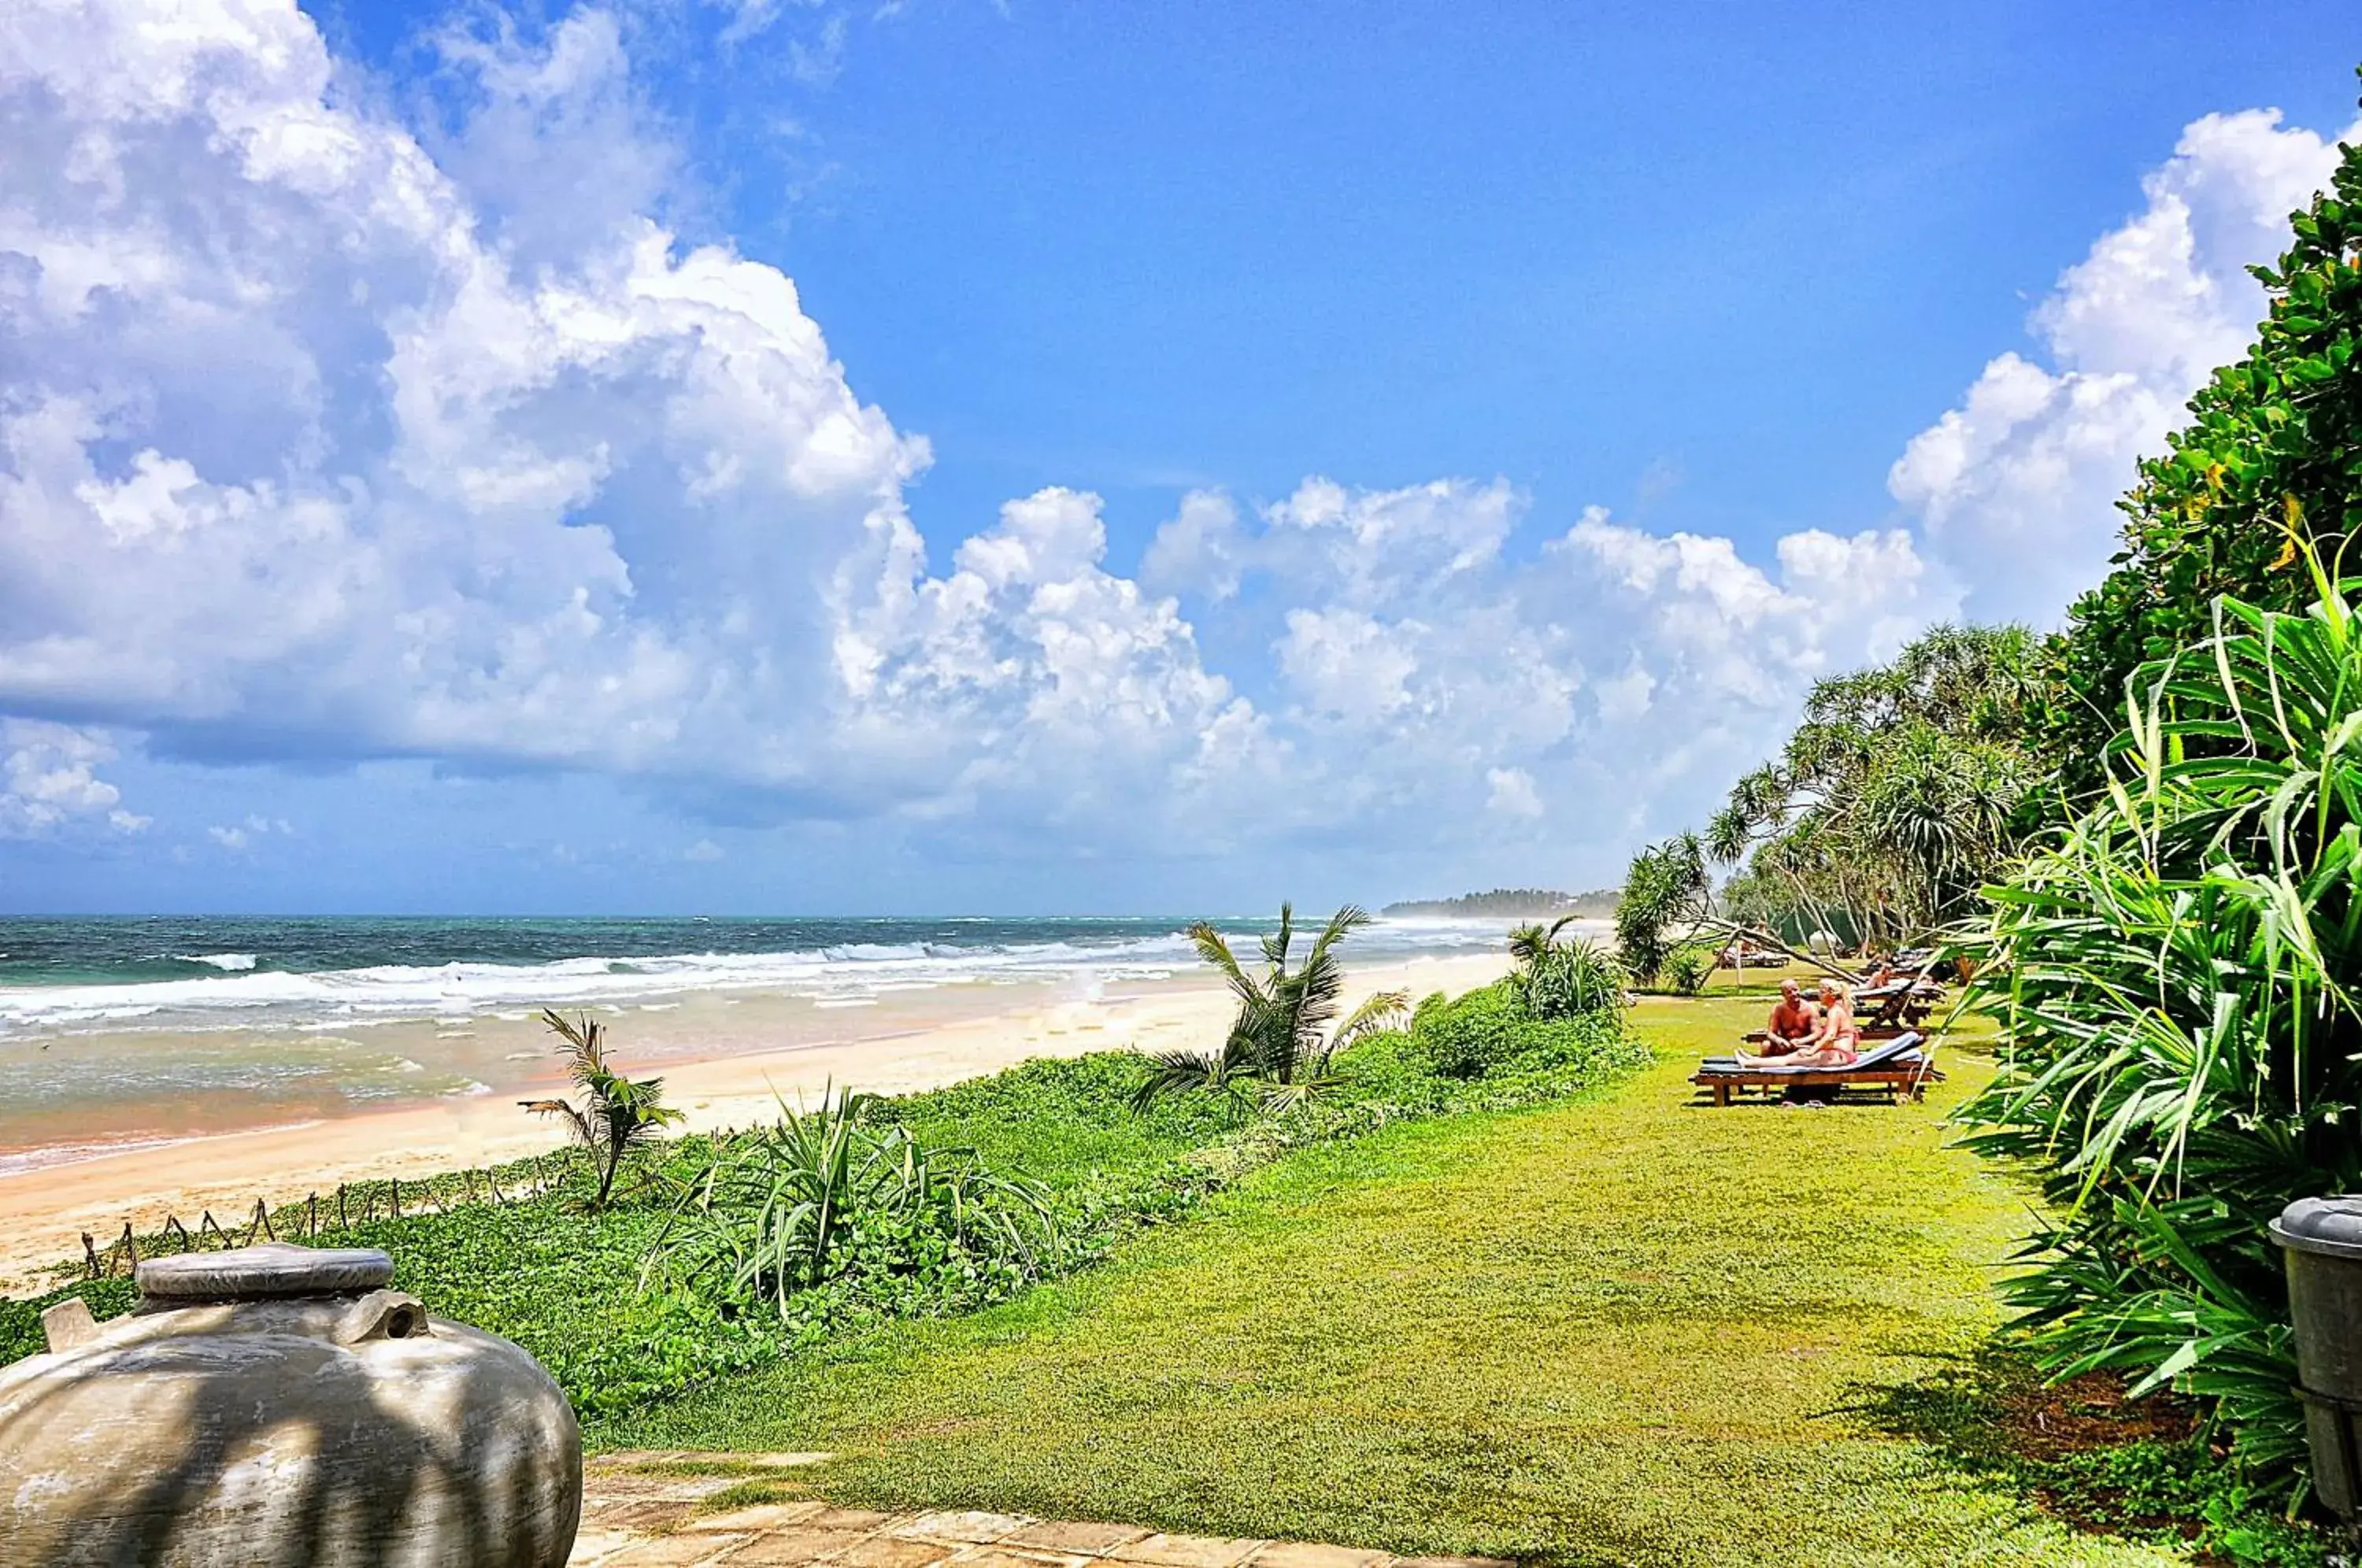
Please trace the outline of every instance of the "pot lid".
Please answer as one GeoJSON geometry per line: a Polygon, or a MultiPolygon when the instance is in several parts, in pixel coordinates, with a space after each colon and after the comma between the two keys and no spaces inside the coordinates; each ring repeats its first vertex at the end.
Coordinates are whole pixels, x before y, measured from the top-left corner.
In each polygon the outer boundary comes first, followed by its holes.
{"type": "Polygon", "coordinates": [[[2362,1195],[2345,1195],[2301,1199],[2290,1204],[2270,1228],[2274,1239],[2286,1248],[2362,1261],[2362,1195]]]}
{"type": "Polygon", "coordinates": [[[390,1255],[375,1249],[317,1249],[284,1243],[268,1243],[215,1253],[196,1253],[142,1261],[137,1268],[137,1280],[143,1297],[151,1299],[228,1302],[363,1292],[384,1286],[393,1275],[390,1255]]]}

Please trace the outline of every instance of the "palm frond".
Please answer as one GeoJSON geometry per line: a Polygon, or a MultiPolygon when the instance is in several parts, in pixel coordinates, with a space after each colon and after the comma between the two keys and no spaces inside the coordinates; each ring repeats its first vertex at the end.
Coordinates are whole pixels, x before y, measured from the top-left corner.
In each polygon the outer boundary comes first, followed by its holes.
{"type": "Polygon", "coordinates": [[[1381,1032],[1397,1025],[1408,1015],[1409,995],[1403,991],[1382,991],[1368,997],[1339,1027],[1330,1043],[1328,1054],[1332,1055],[1348,1048],[1366,1035],[1381,1032]]]}

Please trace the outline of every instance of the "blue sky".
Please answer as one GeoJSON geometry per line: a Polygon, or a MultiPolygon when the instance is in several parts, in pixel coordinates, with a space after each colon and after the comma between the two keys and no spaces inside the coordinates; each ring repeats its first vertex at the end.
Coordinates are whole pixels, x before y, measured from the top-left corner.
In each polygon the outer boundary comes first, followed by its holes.
{"type": "Polygon", "coordinates": [[[2349,6],[1978,6],[1911,21],[1867,7],[1435,6],[672,5],[506,12],[222,0],[169,49],[138,28],[144,0],[37,0],[0,93],[60,154],[0,171],[0,908],[58,910],[1163,911],[1612,879],[1635,843],[1683,825],[1775,742],[1805,684],[1950,615],[2053,617],[2107,554],[2110,496],[2259,309],[2243,277],[2350,123],[2362,29],[2349,6]]]}

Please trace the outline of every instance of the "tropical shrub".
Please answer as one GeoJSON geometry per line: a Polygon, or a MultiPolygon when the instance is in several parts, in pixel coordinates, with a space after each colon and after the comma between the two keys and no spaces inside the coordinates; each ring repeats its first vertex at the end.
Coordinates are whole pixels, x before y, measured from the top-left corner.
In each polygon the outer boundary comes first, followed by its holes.
{"type": "Polygon", "coordinates": [[[1277,931],[1261,940],[1267,968],[1258,977],[1241,966],[1224,936],[1209,922],[1199,922],[1188,932],[1201,957],[1222,973],[1240,1007],[1224,1043],[1215,1051],[1182,1049],[1147,1054],[1151,1069],[1136,1091],[1135,1109],[1143,1112],[1165,1098],[1198,1090],[1226,1097],[1241,1109],[1285,1110],[1335,1086],[1330,1058],[1358,1039],[1396,1021],[1408,1003],[1402,992],[1375,993],[1331,1032],[1345,977],[1335,950],[1353,931],[1370,922],[1369,914],[1352,904],[1336,911],[1297,967],[1290,969],[1294,934],[1292,905],[1283,903],[1277,931]]]}
{"type": "Polygon", "coordinates": [[[1672,951],[1662,966],[1661,977],[1670,989],[1682,996],[1695,996],[1702,990],[1716,966],[1716,951],[1712,945],[1697,943],[1686,943],[1672,951]]]}
{"type": "Polygon", "coordinates": [[[2217,634],[2136,678],[2145,697],[2114,743],[2106,796],[1991,896],[1994,913],[1967,948],[1981,966],[1971,1003],[1999,1020],[2005,1041],[1999,1074],[1963,1110],[1976,1149],[2032,1163],[2062,1218],[2027,1253],[2032,1269],[2006,1283],[2048,1368],[2063,1375],[2103,1367],[2130,1375],[2136,1393],[2170,1386],[2210,1399],[2251,1465],[2293,1467],[2303,1453],[2281,1264],[2265,1226],[2291,1199],[2362,1187],[2362,903],[2354,894],[2362,845],[2362,628],[2342,590],[2312,565],[2318,602],[2300,615],[2223,602],[2217,634]]]}
{"type": "Polygon", "coordinates": [[[798,1294],[847,1275],[963,1302],[1004,1295],[1037,1272],[1054,1234],[1046,1191],[1036,1183],[997,1174],[966,1150],[926,1149],[905,1125],[871,1119],[877,1097],[847,1092],[826,1097],[813,1111],[781,1107],[781,1119],[770,1127],[715,1142],[705,1162],[684,1180],[674,1218],[649,1253],[650,1270],[701,1295],[791,1318],[798,1294]]]}
{"type": "Polygon", "coordinates": [[[1529,924],[1514,928],[1508,938],[1515,978],[1527,1013],[1537,1019],[1566,1018],[1622,1004],[1626,980],[1622,966],[1610,950],[1590,941],[1558,942],[1558,934],[1573,917],[1564,917],[1548,928],[1529,924]]]}
{"type": "Polygon", "coordinates": [[[2240,361],[2219,370],[2189,403],[2190,424],[2169,437],[2167,452],[2140,464],[2138,482],[2122,501],[2125,541],[2113,572],[2072,607],[2065,636],[2048,652],[2047,673],[2053,686],[2041,747],[2072,794],[2085,800],[2103,787],[2101,755],[2121,718],[2127,678],[2145,661],[2167,656],[2211,634],[2212,602],[2225,594],[2259,608],[2297,611],[2311,602],[2312,589],[2291,542],[2305,529],[2342,536],[2362,530],[2362,147],[2343,146],[2330,188],[2292,216],[2293,241],[2273,267],[2255,269],[2269,304],[2256,343],[2240,361]]]}
{"type": "Polygon", "coordinates": [[[1466,1079],[1483,1076],[1493,1066],[1517,1054],[1519,1028],[1530,1020],[1523,998],[1513,980],[1470,991],[1448,1006],[1429,1015],[1412,1033],[1422,1059],[1430,1071],[1445,1078],[1466,1079]]]}
{"type": "Polygon", "coordinates": [[[1341,1118],[1370,1112],[1383,1121],[1476,1110],[1505,1110],[1542,1103],[1608,1080],[1650,1061],[1650,1049],[1628,1026],[1623,1008],[1602,1009],[1567,1019],[1542,1021],[1525,1016],[1506,983],[1470,992],[1434,1010],[1418,1029],[1379,1031],[1339,1058],[1340,1090],[1286,1121],[1332,1114],[1341,1118]]]}

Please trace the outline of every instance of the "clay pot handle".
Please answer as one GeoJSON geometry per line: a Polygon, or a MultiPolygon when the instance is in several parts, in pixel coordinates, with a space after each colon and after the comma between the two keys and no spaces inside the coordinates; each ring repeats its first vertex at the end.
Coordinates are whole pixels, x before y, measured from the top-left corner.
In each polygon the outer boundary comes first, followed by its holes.
{"type": "Polygon", "coordinates": [[[86,1302],[80,1297],[71,1297],[49,1307],[40,1314],[48,1352],[54,1353],[77,1347],[94,1340],[98,1333],[97,1325],[86,1302]]]}
{"type": "Polygon", "coordinates": [[[422,1302],[412,1294],[390,1289],[371,1290],[354,1303],[339,1321],[334,1337],[337,1343],[353,1344],[378,1339],[403,1339],[422,1336],[430,1332],[428,1318],[422,1302]]]}

